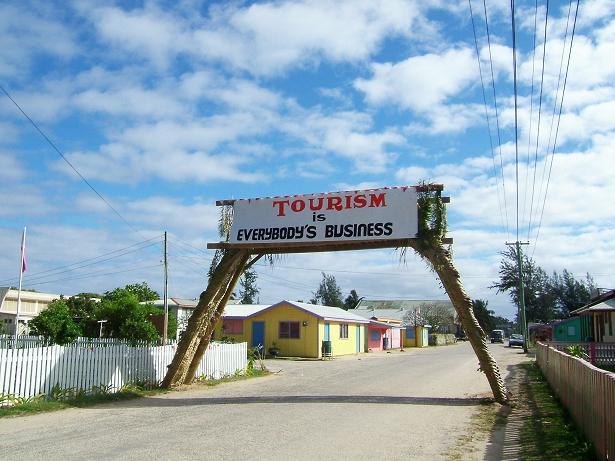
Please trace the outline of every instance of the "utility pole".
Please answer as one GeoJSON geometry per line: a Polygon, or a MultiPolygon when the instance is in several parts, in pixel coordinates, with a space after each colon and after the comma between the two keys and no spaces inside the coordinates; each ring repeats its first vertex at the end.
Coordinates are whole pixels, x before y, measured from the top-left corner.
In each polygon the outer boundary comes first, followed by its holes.
{"type": "Polygon", "coordinates": [[[506,243],[506,245],[515,245],[517,257],[519,286],[518,291],[518,310],[520,311],[521,333],[523,336],[523,349],[526,354],[528,350],[528,339],[527,330],[526,315],[524,293],[524,286],[522,264],[522,252],[521,245],[529,245],[529,242],[521,242],[517,240],[516,242],[506,243]]]}
{"type": "Polygon", "coordinates": [[[16,310],[15,327],[15,333],[14,337],[15,343],[15,347],[17,347],[17,343],[19,332],[20,320],[21,298],[23,275],[25,271],[25,255],[26,233],[26,227],[24,226],[22,237],[22,240],[20,252],[20,270],[19,279],[18,294],[16,310]]]}
{"type": "Polygon", "coordinates": [[[164,235],[164,292],[163,296],[164,308],[164,315],[163,338],[163,345],[167,344],[168,317],[168,263],[167,240],[167,233],[165,230],[164,235]]]}

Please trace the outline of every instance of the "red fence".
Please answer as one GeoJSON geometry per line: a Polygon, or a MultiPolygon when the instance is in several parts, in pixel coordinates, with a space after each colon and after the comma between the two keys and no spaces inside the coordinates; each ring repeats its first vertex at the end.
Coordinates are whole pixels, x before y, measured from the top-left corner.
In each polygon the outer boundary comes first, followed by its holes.
{"type": "Polygon", "coordinates": [[[578,346],[582,348],[588,356],[591,363],[595,365],[602,365],[615,366],[615,343],[599,343],[593,342],[589,343],[559,342],[549,342],[548,345],[558,350],[562,351],[569,346],[578,346]]]}
{"type": "Polygon", "coordinates": [[[615,374],[600,369],[581,359],[570,356],[554,348],[538,342],[536,356],[537,362],[547,380],[575,421],[595,447],[598,455],[603,459],[615,459],[615,374]]]}

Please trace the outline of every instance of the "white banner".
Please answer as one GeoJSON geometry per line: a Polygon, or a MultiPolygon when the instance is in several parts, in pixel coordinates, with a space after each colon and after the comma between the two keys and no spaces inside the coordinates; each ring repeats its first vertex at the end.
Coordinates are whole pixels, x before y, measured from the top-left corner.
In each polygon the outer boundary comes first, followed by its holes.
{"type": "Polygon", "coordinates": [[[230,243],[248,245],[274,243],[307,242],[367,241],[414,238],[418,230],[417,195],[414,187],[401,187],[358,191],[353,191],[240,200],[234,202],[234,217],[231,232],[230,243]]]}

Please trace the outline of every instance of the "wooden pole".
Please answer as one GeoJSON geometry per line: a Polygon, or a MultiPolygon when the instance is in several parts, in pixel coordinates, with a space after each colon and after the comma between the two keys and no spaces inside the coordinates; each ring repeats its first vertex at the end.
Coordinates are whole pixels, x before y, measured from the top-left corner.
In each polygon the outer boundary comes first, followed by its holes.
{"type": "Polygon", "coordinates": [[[178,345],[177,350],[160,387],[168,388],[180,385],[184,382],[189,367],[200,342],[200,333],[212,316],[220,298],[225,292],[233,273],[233,269],[245,255],[245,251],[235,250],[227,250],[211,277],[207,288],[201,295],[198,303],[189,321],[186,329],[178,345]]]}
{"type": "Polygon", "coordinates": [[[499,404],[507,404],[510,397],[502,379],[496,362],[488,350],[487,338],[474,315],[471,299],[466,293],[461,282],[459,273],[453,264],[450,252],[440,245],[424,245],[414,241],[411,247],[424,258],[428,260],[438,275],[462,323],[465,332],[479,361],[481,371],[485,373],[495,399],[499,404]]]}
{"type": "Polygon", "coordinates": [[[250,255],[244,252],[244,255],[235,267],[234,271],[225,291],[223,295],[218,302],[214,313],[205,325],[204,331],[201,332],[199,345],[196,350],[186,374],[183,384],[187,385],[192,383],[196,376],[196,372],[211,340],[212,335],[216,325],[220,319],[222,314],[239,278],[243,272],[250,255]]]}

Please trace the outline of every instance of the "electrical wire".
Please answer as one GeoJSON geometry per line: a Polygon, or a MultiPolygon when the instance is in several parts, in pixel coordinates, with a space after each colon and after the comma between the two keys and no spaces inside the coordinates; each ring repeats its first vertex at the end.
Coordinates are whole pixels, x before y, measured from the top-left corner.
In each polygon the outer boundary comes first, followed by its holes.
{"type": "Polygon", "coordinates": [[[564,98],[568,75],[571,58],[572,49],[575,32],[580,0],[577,0],[572,32],[564,80],[560,102],[557,125],[551,156],[551,160],[543,204],[540,216],[536,238],[534,241],[534,245],[532,255],[533,256],[536,249],[537,243],[539,236],[548,194],[554,158],[559,130],[564,98]]]}
{"type": "Polygon", "coordinates": [[[489,114],[486,92],[483,75],[477,36],[475,23],[471,0],[468,0],[475,46],[478,67],[482,91],[486,119],[489,136],[491,156],[492,156],[493,170],[494,177],[496,181],[496,187],[498,204],[500,220],[502,225],[502,228],[505,229],[504,217],[502,209],[502,200],[500,194],[499,176],[497,171],[491,125],[489,114]]]}
{"type": "Polygon", "coordinates": [[[572,0],[570,0],[569,5],[566,25],[563,43],[556,89],[553,103],[553,107],[550,128],[548,139],[545,151],[544,163],[542,169],[540,185],[537,202],[537,214],[539,214],[540,204],[543,194],[543,189],[546,183],[547,168],[549,161],[549,155],[555,120],[557,110],[557,106],[559,98],[559,91],[561,84],[566,46],[570,22],[570,18],[572,10],[572,0]]]}
{"type": "Polygon", "coordinates": [[[42,130],[37,124],[22,108],[13,98],[4,87],[0,85],[0,90],[3,92],[35,129],[47,142],[56,152],[62,159],[79,177],[122,221],[134,232],[144,238],[144,235],[130,224],[126,218],[114,207],[111,204],[79,171],[68,159],[53,142],[42,130]]]}
{"type": "Polygon", "coordinates": [[[507,204],[504,169],[503,163],[501,133],[499,121],[499,114],[496,93],[491,45],[488,16],[486,4],[486,0],[483,0],[484,13],[486,30],[488,45],[490,67],[495,113],[498,142],[498,147],[500,162],[502,181],[504,204],[504,208],[506,220],[506,230],[508,236],[509,234],[509,222],[507,210],[507,204]]]}
{"type": "Polygon", "coordinates": [[[525,173],[525,181],[523,205],[523,210],[522,214],[525,218],[526,214],[527,196],[530,164],[530,153],[532,137],[533,108],[534,96],[535,61],[536,51],[537,25],[538,27],[538,0],[535,0],[534,19],[533,45],[532,50],[532,73],[531,80],[530,103],[529,125],[528,132],[527,155],[525,173]]]}
{"type": "Polygon", "coordinates": [[[530,203],[530,208],[528,226],[527,240],[529,241],[530,238],[531,228],[533,217],[533,210],[535,190],[538,155],[541,123],[542,105],[543,93],[544,75],[546,51],[547,37],[549,6],[549,0],[546,0],[545,23],[544,29],[543,48],[540,89],[539,100],[538,118],[534,160],[533,173],[532,191],[530,203]]]}
{"type": "Polygon", "coordinates": [[[99,277],[124,273],[151,268],[160,267],[164,265],[162,263],[158,263],[158,264],[133,268],[125,270],[115,271],[103,273],[104,271],[99,272],[95,272],[87,274],[83,274],[77,277],[64,278],[33,283],[28,286],[34,286],[51,283],[70,281],[79,280],[93,277],[94,275],[99,277]]]}
{"type": "MultiPolygon", "coordinates": [[[[82,268],[87,267],[121,257],[134,252],[159,244],[161,242],[155,242],[144,245],[144,244],[160,238],[160,235],[141,242],[136,243],[132,245],[93,257],[84,259],[70,264],[42,271],[27,275],[24,275],[24,280],[27,282],[32,280],[36,280],[50,276],[54,276],[82,268]],[[115,255],[101,260],[99,259],[111,255],[115,255]],[[88,262],[88,264],[82,264],[88,262]]],[[[11,278],[0,281],[0,284],[6,284],[18,280],[18,278],[11,278]]]]}

